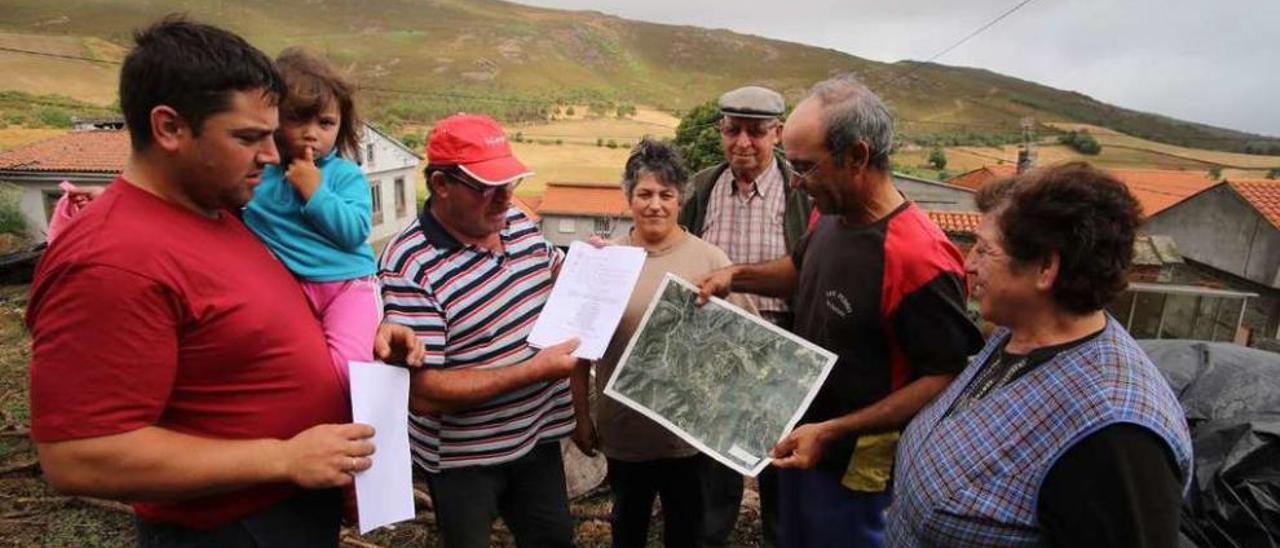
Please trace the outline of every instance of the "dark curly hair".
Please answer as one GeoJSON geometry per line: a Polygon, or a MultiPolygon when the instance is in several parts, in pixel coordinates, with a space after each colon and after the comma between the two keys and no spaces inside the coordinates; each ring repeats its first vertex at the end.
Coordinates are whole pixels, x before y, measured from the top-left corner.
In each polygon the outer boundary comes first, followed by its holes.
{"type": "Polygon", "coordinates": [[[1127,287],[1127,272],[1132,262],[1135,234],[1141,223],[1141,207],[1125,185],[1109,174],[1083,162],[1074,162],[1033,171],[1017,177],[1007,188],[995,211],[1005,250],[1018,266],[1024,267],[1041,262],[1056,252],[1060,259],[1059,270],[1052,289],[1052,298],[1059,307],[1072,313],[1083,314],[1102,309],[1127,287]]]}
{"type": "Polygon", "coordinates": [[[665,185],[672,187],[682,199],[685,195],[688,184],[689,172],[682,157],[676,148],[671,144],[646,136],[632,149],[625,166],[621,186],[629,200],[632,196],[634,188],[644,174],[652,175],[665,185]]]}

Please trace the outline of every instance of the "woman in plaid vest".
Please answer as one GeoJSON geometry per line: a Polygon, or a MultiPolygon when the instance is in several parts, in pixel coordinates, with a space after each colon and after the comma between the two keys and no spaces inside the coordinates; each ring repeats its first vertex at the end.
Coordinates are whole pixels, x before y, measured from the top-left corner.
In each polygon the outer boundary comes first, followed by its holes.
{"type": "Polygon", "coordinates": [[[903,435],[896,458],[893,501],[888,518],[887,546],[1176,546],[1179,504],[1191,471],[1191,445],[1183,412],[1163,377],[1122,327],[1103,308],[1124,289],[1141,208],[1123,184],[1086,163],[1069,163],[989,184],[978,193],[978,204],[984,215],[965,265],[982,317],[998,326],[985,347],[953,384],[914,419],[903,435]]]}

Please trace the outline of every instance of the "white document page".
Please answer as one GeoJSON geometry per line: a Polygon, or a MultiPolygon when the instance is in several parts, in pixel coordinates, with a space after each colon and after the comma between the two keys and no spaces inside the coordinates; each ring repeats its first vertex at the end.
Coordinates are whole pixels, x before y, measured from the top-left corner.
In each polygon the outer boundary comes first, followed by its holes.
{"type": "Polygon", "coordinates": [[[541,348],[554,345],[577,336],[582,342],[573,355],[579,358],[594,360],[602,357],[625,310],[647,255],[643,248],[613,245],[597,248],[587,243],[575,241],[571,245],[550,296],[528,338],[529,345],[541,348]]]}
{"type": "Polygon", "coordinates": [[[368,424],[376,430],[372,441],[376,447],[371,468],[355,474],[355,483],[360,533],[364,534],[380,526],[415,518],[408,430],[409,370],[380,363],[353,362],[349,362],[353,422],[368,424]]]}

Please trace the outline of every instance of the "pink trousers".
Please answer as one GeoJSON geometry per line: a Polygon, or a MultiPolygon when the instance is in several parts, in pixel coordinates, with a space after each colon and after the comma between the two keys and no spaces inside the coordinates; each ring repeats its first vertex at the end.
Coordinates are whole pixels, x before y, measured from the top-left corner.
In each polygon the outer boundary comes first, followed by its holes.
{"type": "Polygon", "coordinates": [[[374,337],[381,318],[381,298],[376,280],[372,276],[361,278],[330,282],[318,282],[302,281],[301,285],[316,315],[321,321],[333,364],[344,392],[350,393],[348,361],[372,361],[374,337]]]}

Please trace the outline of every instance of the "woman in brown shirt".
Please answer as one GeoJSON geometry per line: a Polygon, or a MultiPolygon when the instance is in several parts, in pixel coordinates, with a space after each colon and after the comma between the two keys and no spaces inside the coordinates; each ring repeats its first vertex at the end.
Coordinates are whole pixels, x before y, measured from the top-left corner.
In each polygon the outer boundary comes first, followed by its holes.
{"type": "MultiPolygon", "coordinates": [[[[691,279],[731,263],[723,251],[691,234],[676,223],[687,188],[688,171],[676,150],[667,144],[646,138],[634,148],[625,168],[622,186],[630,206],[635,228],[608,243],[643,247],[648,255],[620,323],[603,357],[595,365],[595,422],[589,402],[590,370],[584,366],[576,372],[574,400],[578,426],[573,441],[589,456],[601,449],[608,460],[610,486],[613,494],[612,529],[613,547],[645,546],[654,497],[661,497],[665,547],[698,546],[703,516],[701,473],[710,464],[697,450],[649,418],[601,394],[666,273],[691,279]]],[[[728,300],[753,312],[754,308],[738,294],[728,300]]]]}

